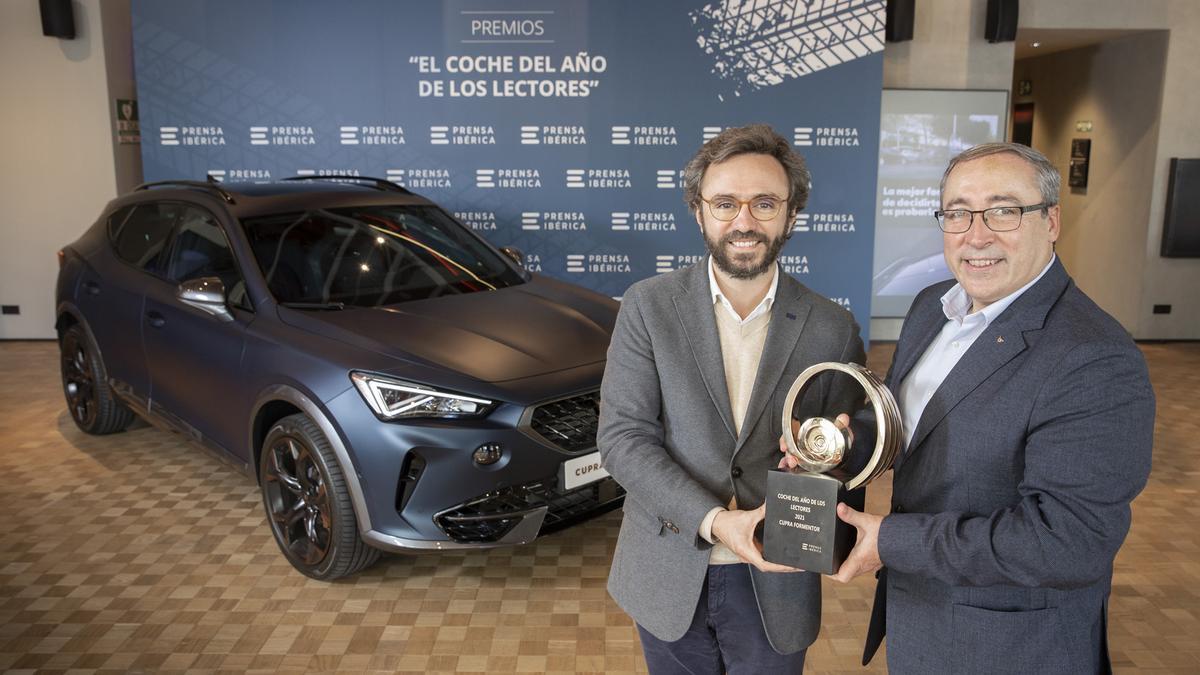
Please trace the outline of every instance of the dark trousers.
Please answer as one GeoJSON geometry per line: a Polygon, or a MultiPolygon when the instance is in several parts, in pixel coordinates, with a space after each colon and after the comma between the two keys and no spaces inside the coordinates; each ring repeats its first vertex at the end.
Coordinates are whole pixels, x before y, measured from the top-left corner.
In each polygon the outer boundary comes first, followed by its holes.
{"type": "Polygon", "coordinates": [[[778,654],[769,644],[762,621],[747,564],[709,565],[706,581],[691,624],[681,640],[668,642],[656,638],[639,625],[638,630],[650,675],[680,674],[701,675],[726,673],[734,675],[802,673],[806,650],[786,655],[778,654]]]}

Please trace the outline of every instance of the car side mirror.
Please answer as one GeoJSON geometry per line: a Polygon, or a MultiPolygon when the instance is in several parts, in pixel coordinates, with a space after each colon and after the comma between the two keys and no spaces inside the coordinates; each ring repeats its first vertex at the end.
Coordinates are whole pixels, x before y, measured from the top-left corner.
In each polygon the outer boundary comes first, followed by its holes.
{"type": "Polygon", "coordinates": [[[214,316],[223,321],[233,321],[234,318],[227,308],[225,289],[222,281],[217,277],[203,277],[184,281],[177,288],[177,298],[183,303],[201,310],[214,316]]]}
{"type": "Polygon", "coordinates": [[[515,262],[521,270],[525,270],[525,256],[521,250],[512,246],[507,246],[499,248],[499,250],[515,262]]]}

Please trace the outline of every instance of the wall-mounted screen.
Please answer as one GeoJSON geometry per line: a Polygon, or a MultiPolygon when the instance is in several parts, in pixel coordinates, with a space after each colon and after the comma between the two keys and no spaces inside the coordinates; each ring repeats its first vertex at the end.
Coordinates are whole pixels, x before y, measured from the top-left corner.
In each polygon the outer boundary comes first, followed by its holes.
{"type": "Polygon", "coordinates": [[[1003,140],[1006,134],[1008,97],[1006,91],[907,90],[884,89],[882,99],[872,294],[872,316],[879,318],[904,317],[916,293],[928,285],[952,277],[942,257],[942,237],[932,212],[939,207],[939,183],[950,158],[968,148],[978,144],[1003,140]]]}
{"type": "Polygon", "coordinates": [[[1200,159],[1171,158],[1161,251],[1162,257],[1200,257],[1200,159]]]}

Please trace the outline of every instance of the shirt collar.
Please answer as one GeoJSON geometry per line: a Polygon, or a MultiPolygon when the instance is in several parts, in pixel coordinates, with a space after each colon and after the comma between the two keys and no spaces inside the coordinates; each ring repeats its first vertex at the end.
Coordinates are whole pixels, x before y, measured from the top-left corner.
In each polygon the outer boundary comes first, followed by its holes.
{"type": "Polygon", "coordinates": [[[961,324],[966,320],[977,315],[981,315],[983,319],[985,328],[1021,295],[1043,277],[1053,264],[1056,259],[1056,254],[1052,254],[1050,261],[1036,277],[1018,290],[1003,298],[988,305],[974,314],[970,313],[972,301],[961,284],[955,284],[941,299],[944,313],[947,319],[954,320],[961,324]]]}
{"type": "MultiPolygon", "coordinates": [[[[738,319],[742,320],[730,302],[721,292],[715,276],[715,264],[711,255],[708,255],[708,274],[713,304],[720,303],[738,319]]],[[[772,264],[772,281],[765,296],[747,318],[748,319],[757,315],[772,305],[776,295],[779,281],[779,264],[772,264]]]]}

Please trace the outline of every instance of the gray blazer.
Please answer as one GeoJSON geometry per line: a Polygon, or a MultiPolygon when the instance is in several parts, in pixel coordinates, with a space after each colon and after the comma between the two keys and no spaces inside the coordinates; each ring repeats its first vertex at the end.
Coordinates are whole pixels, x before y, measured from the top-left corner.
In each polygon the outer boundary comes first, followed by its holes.
{"type": "MultiPolygon", "coordinates": [[[[634,620],[658,638],[673,642],[683,636],[694,614],[706,573],[711,546],[697,534],[703,519],[712,508],[726,505],[735,494],[740,507],[752,509],[763,503],[767,472],[778,464],[781,409],[788,388],[803,369],[819,361],[864,362],[864,352],[857,325],[848,311],[811,291],[782,271],[758,372],[740,435],[735,435],[705,258],[696,265],[633,284],[622,299],[603,380],[598,443],[605,467],[627,491],[622,525],[608,581],[609,593],[634,620]]],[[[766,574],[753,570],[752,578],[769,641],[778,652],[791,653],[807,647],[817,637],[820,615],[820,579],[813,573],[766,574]]],[[[827,392],[828,403],[847,392],[827,392]]]]}
{"type": "MultiPolygon", "coordinates": [[[[874,651],[886,623],[888,666],[892,673],[1095,673],[1109,670],[1106,636],[1107,605],[1114,558],[1130,527],[1130,503],[1145,485],[1150,468],[1155,402],[1143,356],[1125,331],[1076,287],[1058,261],[985,330],[947,377],[924,410],[909,447],[895,465],[892,511],[879,532],[879,551],[886,568],[879,585],[864,663],[874,651]]],[[[946,322],[939,299],[954,283],[949,281],[924,290],[913,303],[900,337],[887,381],[895,391],[946,322]]]]}

